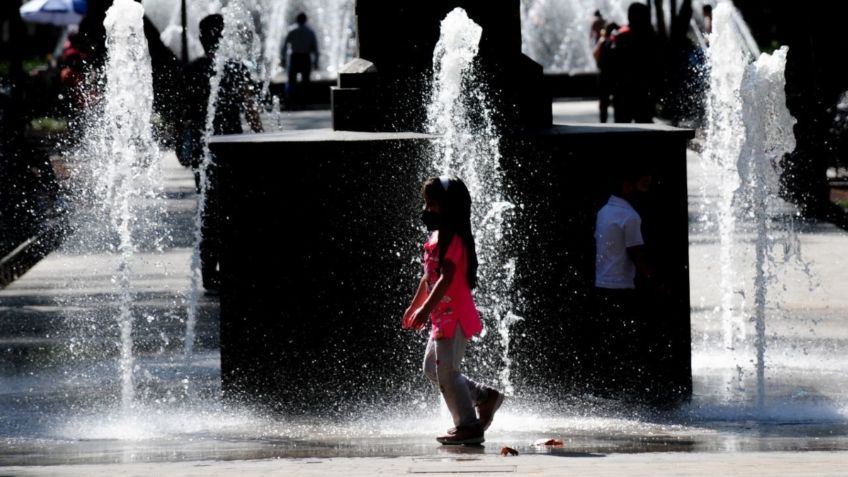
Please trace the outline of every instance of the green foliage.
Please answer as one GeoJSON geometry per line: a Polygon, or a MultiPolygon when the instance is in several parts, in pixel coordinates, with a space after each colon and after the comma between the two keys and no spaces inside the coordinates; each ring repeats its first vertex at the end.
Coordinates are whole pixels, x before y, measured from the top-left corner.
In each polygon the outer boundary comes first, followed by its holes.
{"type": "Polygon", "coordinates": [[[25,72],[32,72],[37,70],[49,68],[50,66],[50,62],[48,57],[32,57],[34,58],[27,59],[23,61],[23,67],[25,72]]]}
{"type": "MultiPolygon", "coordinates": [[[[48,69],[51,65],[49,56],[40,56],[38,57],[34,57],[24,60],[22,64],[24,72],[29,73],[39,70],[48,69]]],[[[7,83],[9,82],[9,78],[13,70],[12,67],[12,63],[8,61],[0,61],[0,84],[7,83]]]]}
{"type": "Polygon", "coordinates": [[[67,121],[61,118],[45,117],[42,117],[31,120],[30,124],[30,130],[36,133],[47,134],[61,132],[67,129],[67,121]]]}

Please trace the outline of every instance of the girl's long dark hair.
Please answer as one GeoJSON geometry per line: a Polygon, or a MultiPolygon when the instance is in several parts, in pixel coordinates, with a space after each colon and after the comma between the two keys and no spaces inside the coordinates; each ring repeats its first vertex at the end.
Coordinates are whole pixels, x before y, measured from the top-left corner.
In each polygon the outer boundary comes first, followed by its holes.
{"type": "Polygon", "coordinates": [[[449,177],[447,190],[443,187],[441,179],[436,176],[425,181],[422,190],[423,195],[429,200],[438,203],[440,207],[442,220],[439,227],[439,264],[443,263],[445,255],[454,235],[459,235],[466,247],[468,256],[467,273],[468,286],[472,289],[476,287],[478,263],[475,244],[471,227],[471,197],[465,184],[460,179],[449,177]]]}

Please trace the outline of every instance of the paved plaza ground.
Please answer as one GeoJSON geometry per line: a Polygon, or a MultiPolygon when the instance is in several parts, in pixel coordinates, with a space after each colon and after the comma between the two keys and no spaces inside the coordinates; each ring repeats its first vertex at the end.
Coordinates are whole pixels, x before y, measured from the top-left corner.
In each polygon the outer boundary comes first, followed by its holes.
{"type": "MultiPolygon", "coordinates": [[[[714,222],[700,220],[705,203],[715,200],[712,173],[693,150],[688,155],[690,206],[690,252],[695,404],[671,417],[653,419],[607,416],[538,415],[508,403],[488,434],[485,448],[442,448],[431,439],[445,419],[438,414],[408,421],[394,417],[328,427],[313,423],[278,423],[256,415],[234,415],[218,408],[214,396],[218,388],[217,298],[203,295],[199,301],[198,348],[192,365],[193,377],[203,384],[197,408],[170,412],[165,405],[142,410],[130,418],[118,416],[99,394],[114,387],[113,370],[93,360],[63,365],[45,365],[43,354],[65,348],[73,326],[107,327],[111,308],[85,302],[84,297],[106,295],[113,286],[110,274],[117,262],[109,253],[68,248],[53,253],[0,293],[0,347],[10,361],[0,363],[0,476],[243,476],[404,475],[408,474],[662,476],[848,476],[848,321],[848,233],[828,224],[799,221],[797,239],[805,261],[779,271],[781,316],[769,324],[773,399],[763,411],[727,404],[721,396],[734,374],[723,361],[728,354],[712,350],[723,325],[712,317],[721,298],[716,284],[719,264],[714,222]],[[51,410],[79,400],[81,410],[100,399],[104,401],[103,415],[51,415],[51,410]],[[554,436],[567,441],[564,448],[536,447],[535,439],[554,436]],[[498,453],[503,446],[517,448],[521,455],[504,457],[498,453]],[[96,370],[78,377],[67,377],[86,365],[96,370]]],[[[158,386],[158,382],[179,383],[180,360],[159,358],[180,348],[179,336],[184,323],[184,292],[189,282],[195,188],[191,174],[166,153],[166,192],[175,230],[165,251],[140,250],[135,271],[141,322],[137,347],[140,384],[151,387],[152,402],[179,401],[178,387],[158,386]]],[[[597,109],[594,101],[555,102],[554,123],[596,122],[597,109]]],[[[331,125],[328,111],[310,111],[283,115],[278,122],[286,129],[322,128],[331,125]]],[[[750,373],[740,372],[739,387],[750,389],[750,373]]],[[[112,345],[106,336],[97,345],[108,351],[112,345]]]]}
{"type": "Polygon", "coordinates": [[[314,476],[343,475],[349,477],[416,475],[444,476],[459,475],[493,476],[502,475],[628,477],[692,477],[696,476],[749,477],[782,477],[787,476],[844,477],[848,468],[848,452],[815,452],[795,453],[779,452],[775,453],[695,454],[668,453],[658,454],[620,454],[602,455],[584,454],[540,455],[505,457],[488,454],[479,456],[451,457],[437,454],[425,457],[305,459],[282,459],[251,461],[215,461],[149,464],[126,464],[15,468],[4,469],[4,475],[69,477],[74,476],[111,477],[181,476],[185,477],[314,476]]]}

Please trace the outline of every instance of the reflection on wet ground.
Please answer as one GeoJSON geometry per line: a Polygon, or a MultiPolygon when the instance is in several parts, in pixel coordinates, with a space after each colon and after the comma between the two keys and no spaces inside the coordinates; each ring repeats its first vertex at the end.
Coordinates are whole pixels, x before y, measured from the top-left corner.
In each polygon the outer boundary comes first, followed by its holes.
{"type": "Polygon", "coordinates": [[[76,411],[62,408],[60,395],[37,402],[25,399],[16,403],[8,393],[0,400],[5,416],[0,427],[3,437],[0,449],[0,465],[39,465],[287,458],[380,457],[418,456],[429,458],[473,459],[478,454],[498,454],[503,447],[511,447],[523,455],[534,454],[594,458],[616,453],[700,452],[848,451],[848,421],[765,420],[756,418],[736,420],[698,420],[698,410],[691,406],[653,416],[603,417],[603,412],[584,416],[567,409],[563,415],[544,415],[550,411],[516,411],[535,407],[531,402],[513,402],[500,412],[484,446],[440,446],[433,438],[449,420],[444,411],[435,404],[417,413],[384,413],[337,420],[306,416],[287,418],[221,406],[214,398],[199,401],[190,408],[153,404],[126,412],[95,404],[76,411]],[[562,448],[538,445],[551,437],[564,441],[562,448]]]}
{"type": "Polygon", "coordinates": [[[791,426],[791,430],[781,429],[777,432],[769,426],[742,430],[727,430],[697,435],[640,435],[620,436],[597,434],[589,435],[569,434],[552,430],[544,435],[557,435],[565,441],[563,448],[545,448],[532,444],[540,434],[513,434],[493,433],[484,446],[440,446],[431,437],[419,436],[402,437],[324,438],[314,440],[276,438],[239,439],[191,434],[169,438],[140,441],[104,440],[4,439],[0,455],[0,465],[47,465],[97,463],[161,462],[212,460],[235,460],[281,458],[374,457],[422,456],[442,456],[454,458],[472,458],[478,454],[497,454],[507,445],[522,454],[545,454],[558,456],[595,458],[614,453],[685,452],[823,451],[848,451],[848,436],[844,425],[832,426],[819,424],[814,426],[791,426]]]}

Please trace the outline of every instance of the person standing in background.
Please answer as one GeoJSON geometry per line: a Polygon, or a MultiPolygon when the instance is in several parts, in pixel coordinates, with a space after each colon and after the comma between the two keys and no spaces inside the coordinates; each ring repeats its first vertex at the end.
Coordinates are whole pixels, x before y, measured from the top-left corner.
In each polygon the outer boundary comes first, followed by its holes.
{"type": "Polygon", "coordinates": [[[590,28],[590,44],[593,48],[597,44],[601,37],[603,29],[607,23],[602,14],[599,10],[595,10],[591,19],[590,28]]]}
{"type": "Polygon", "coordinates": [[[212,76],[221,75],[215,97],[212,135],[243,134],[242,115],[253,132],[263,132],[255,85],[246,66],[237,60],[225,61],[221,72],[216,71],[216,54],[224,31],[224,17],[218,13],[204,17],[200,22],[200,38],[205,54],[186,65],[183,75],[186,88],[183,94],[182,117],[176,134],[180,141],[176,152],[181,164],[193,168],[197,193],[202,193],[204,176],[206,183],[205,204],[202,217],[200,251],[202,283],[208,293],[216,294],[220,286],[219,261],[220,256],[218,200],[215,192],[220,180],[214,159],[210,156],[204,171],[204,162],[208,149],[206,142],[208,138],[207,123],[209,102],[212,94],[211,83],[212,76]]]}
{"type": "Polygon", "coordinates": [[[598,302],[598,314],[592,334],[596,341],[593,346],[593,361],[597,373],[595,377],[600,390],[613,391],[618,385],[630,390],[636,390],[640,381],[645,377],[648,370],[637,366],[637,356],[645,350],[639,341],[645,328],[644,315],[640,309],[636,283],[637,274],[642,283],[651,286],[655,284],[642,233],[642,219],[633,204],[649,190],[652,180],[650,173],[633,165],[628,165],[626,170],[617,172],[618,180],[606,204],[597,212],[594,237],[596,244],[595,277],[595,291],[598,302]]]}
{"type": "Polygon", "coordinates": [[[596,62],[598,69],[598,86],[600,122],[605,124],[608,120],[608,109],[612,104],[612,92],[613,78],[609,67],[610,55],[608,51],[612,46],[612,38],[617,32],[619,25],[613,22],[609,22],[601,30],[598,39],[593,48],[593,56],[596,62]]]}
{"type": "Polygon", "coordinates": [[[656,107],[657,84],[663,68],[660,44],[651,22],[649,8],[645,3],[633,2],[628,9],[628,24],[618,29],[617,33],[611,37],[612,44],[610,49],[602,52],[602,61],[607,61],[612,75],[612,91],[615,123],[652,123],[656,107]]]}
{"type": "Polygon", "coordinates": [[[286,97],[290,104],[294,101],[298,107],[302,107],[304,102],[304,91],[310,82],[311,71],[318,68],[319,53],[317,39],[313,30],[307,24],[307,15],[301,12],[296,18],[296,25],[290,28],[283,44],[281,57],[285,62],[288,78],[286,89],[286,97]]]}

